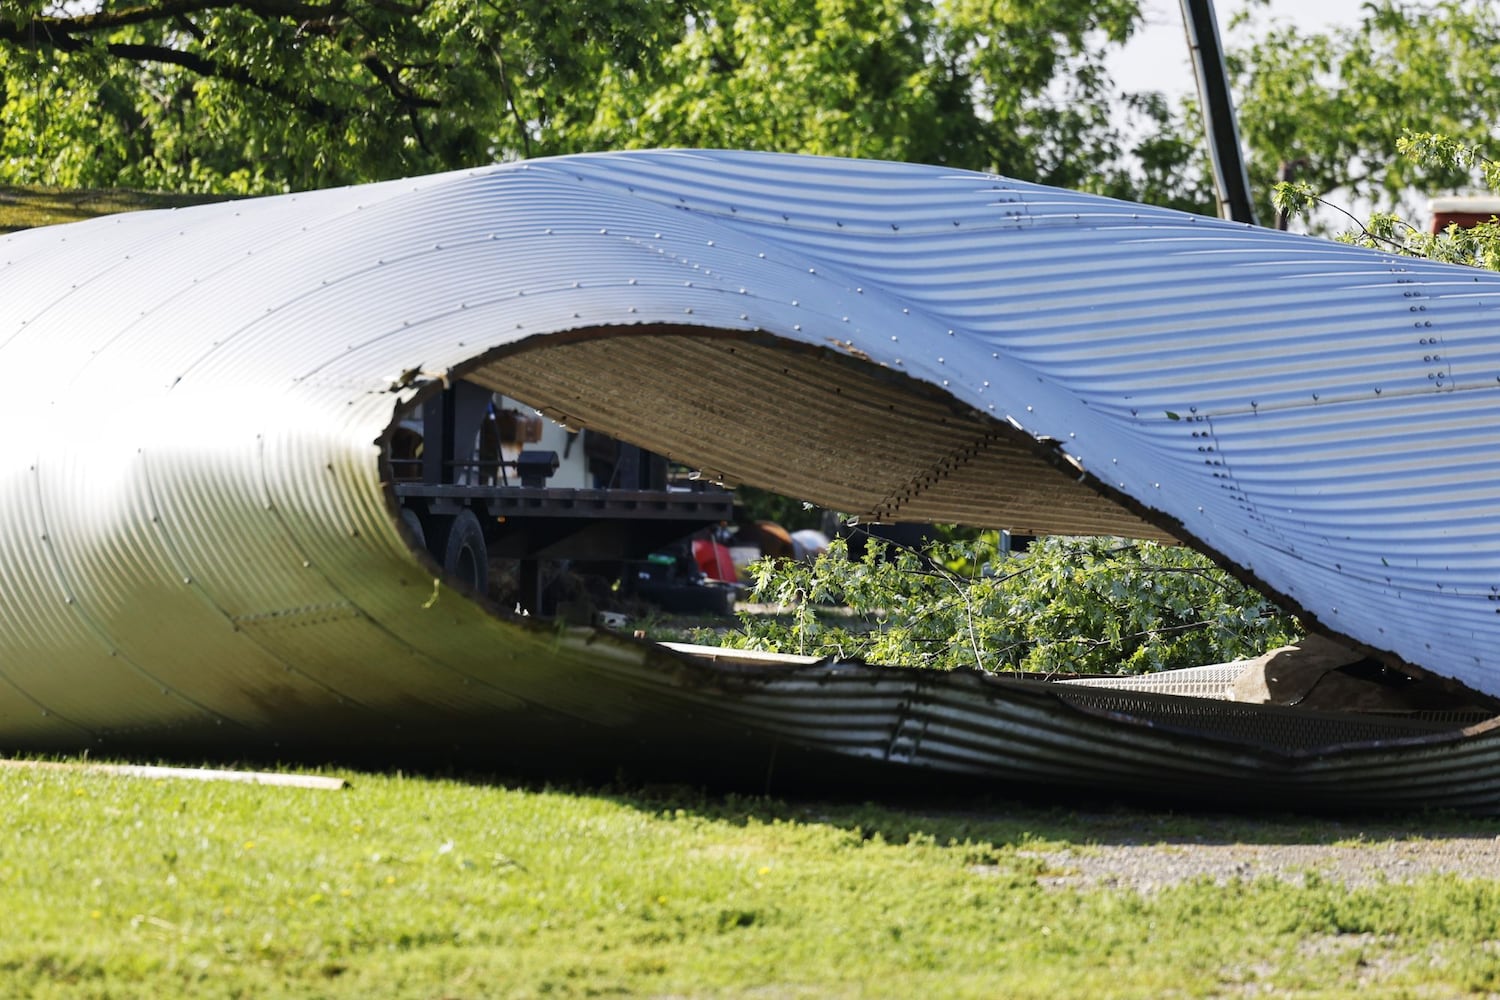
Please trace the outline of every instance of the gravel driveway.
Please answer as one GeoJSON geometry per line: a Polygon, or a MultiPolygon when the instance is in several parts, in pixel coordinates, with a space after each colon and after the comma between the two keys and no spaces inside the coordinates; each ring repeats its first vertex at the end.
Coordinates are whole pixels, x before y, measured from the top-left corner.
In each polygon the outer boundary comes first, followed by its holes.
{"type": "Polygon", "coordinates": [[[1124,887],[1147,893],[1182,882],[1207,879],[1219,884],[1272,878],[1302,885],[1308,872],[1354,887],[1384,882],[1398,883],[1426,874],[1449,873],[1467,877],[1500,879],[1500,838],[1477,837],[1411,840],[1355,845],[1165,843],[1104,845],[1032,854],[1046,862],[1047,872],[1037,882],[1051,888],[1096,887],[1124,887]]]}
{"type": "Polygon", "coordinates": [[[1022,852],[1045,863],[1039,883],[1052,889],[1119,887],[1146,893],[1201,878],[1221,884],[1271,878],[1301,885],[1309,872],[1352,887],[1409,881],[1422,875],[1443,874],[1500,880],[1500,822],[1420,816],[1402,824],[1331,820],[1270,819],[1263,822],[1251,817],[1199,817],[1134,815],[1135,822],[1146,829],[1122,830],[1132,813],[1100,814],[1095,830],[1088,816],[1080,816],[1086,835],[1065,837],[1077,846],[1022,852]]]}

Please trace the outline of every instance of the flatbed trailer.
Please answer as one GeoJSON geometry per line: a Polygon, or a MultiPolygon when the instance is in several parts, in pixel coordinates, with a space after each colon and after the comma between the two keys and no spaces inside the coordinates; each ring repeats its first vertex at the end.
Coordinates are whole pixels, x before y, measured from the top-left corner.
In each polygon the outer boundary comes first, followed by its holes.
{"type": "MultiPolygon", "coordinates": [[[[516,559],[519,606],[535,616],[549,610],[543,599],[543,564],[564,561],[611,567],[616,575],[630,562],[643,559],[700,530],[732,520],[732,492],[708,482],[670,480],[667,460],[623,442],[611,442],[615,457],[607,486],[547,486],[565,460],[555,449],[508,447],[500,426],[515,426],[501,417],[514,411],[495,408],[500,395],[474,383],[458,381],[429,396],[403,427],[409,438],[403,447],[390,450],[391,486],[406,525],[450,578],[480,594],[488,592],[490,559],[516,559]]],[[[571,453],[578,434],[561,429],[568,437],[564,452],[568,461],[580,458],[571,453]]]]}

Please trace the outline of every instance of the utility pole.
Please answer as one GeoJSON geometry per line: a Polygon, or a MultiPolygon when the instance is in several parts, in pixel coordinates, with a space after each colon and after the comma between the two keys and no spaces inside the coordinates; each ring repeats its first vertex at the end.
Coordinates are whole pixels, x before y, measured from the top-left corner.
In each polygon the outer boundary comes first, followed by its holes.
{"type": "Polygon", "coordinates": [[[1221,43],[1211,0],[1180,0],[1188,44],[1192,58],[1213,170],[1220,217],[1235,221],[1257,224],[1244,160],[1240,144],[1221,43]]]}

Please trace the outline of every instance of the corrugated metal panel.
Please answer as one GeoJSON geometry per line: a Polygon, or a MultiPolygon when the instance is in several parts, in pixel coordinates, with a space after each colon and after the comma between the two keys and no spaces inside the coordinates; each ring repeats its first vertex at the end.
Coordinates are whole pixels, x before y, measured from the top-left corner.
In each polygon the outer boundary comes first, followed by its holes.
{"type": "MultiPolygon", "coordinates": [[[[625,681],[641,700],[673,704],[679,716],[709,721],[720,734],[776,733],[791,747],[813,746],[856,759],[933,774],[965,774],[1005,788],[1073,788],[1201,802],[1270,805],[1280,808],[1346,809],[1395,804],[1492,812],[1500,805],[1500,753],[1493,722],[1474,727],[1340,714],[1054,684],[1037,679],[995,678],[964,670],[949,673],[882,670],[858,664],[788,665],[780,670],[748,668],[701,688],[628,664],[593,669],[625,681]]],[[[775,767],[774,750],[763,748],[754,762],[775,767]]]]}
{"type": "MultiPolygon", "coordinates": [[[[736,153],[648,152],[560,158],[356,188],[104,219],[0,239],[0,361],[13,376],[0,400],[13,445],[0,460],[0,741],[14,745],[312,738],[331,742],[556,745],[555,724],[602,727],[645,756],[688,734],[717,748],[707,760],[785,740],[837,756],[994,775],[1020,761],[1042,782],[1258,781],[1265,793],[1368,773],[1346,753],[1291,767],[1260,743],[1219,742],[1184,708],[1181,730],[1082,709],[1043,689],[832,667],[731,691],[725,672],[601,634],[564,642],[442,590],[399,534],[377,442],[431,383],[392,390],[395,374],[412,369],[475,380],[733,480],[769,486],[859,514],[975,523],[1031,532],[1100,532],[1178,538],[1207,550],[1299,609],[1308,624],[1402,662],[1500,695],[1500,466],[1500,277],[978,174],[908,165],[736,153]],[[687,713],[717,724],[660,728],[687,713]]],[[[1455,758],[1493,767],[1488,730],[1381,763],[1400,782],[1438,778],[1455,758]]],[[[1495,794],[1486,776],[1441,800],[1470,803],[1495,794]]],[[[1252,713],[1251,731],[1271,733],[1273,713],[1252,713]]]]}

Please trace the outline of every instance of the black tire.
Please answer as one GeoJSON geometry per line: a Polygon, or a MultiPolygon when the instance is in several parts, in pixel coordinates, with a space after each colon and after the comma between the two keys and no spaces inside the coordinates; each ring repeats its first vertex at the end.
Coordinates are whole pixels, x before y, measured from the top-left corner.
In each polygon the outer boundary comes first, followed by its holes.
{"type": "Polygon", "coordinates": [[[411,508],[401,508],[401,515],[402,521],[410,532],[415,543],[414,548],[425,550],[427,546],[425,529],[417,512],[411,508]]]}
{"type": "Polygon", "coordinates": [[[472,511],[465,509],[453,518],[448,528],[443,548],[442,564],[445,575],[449,578],[481,595],[487,594],[488,582],[488,554],[482,527],[478,518],[472,511]]]}

